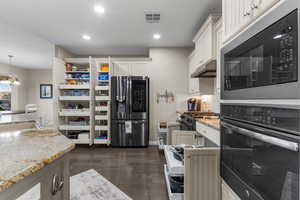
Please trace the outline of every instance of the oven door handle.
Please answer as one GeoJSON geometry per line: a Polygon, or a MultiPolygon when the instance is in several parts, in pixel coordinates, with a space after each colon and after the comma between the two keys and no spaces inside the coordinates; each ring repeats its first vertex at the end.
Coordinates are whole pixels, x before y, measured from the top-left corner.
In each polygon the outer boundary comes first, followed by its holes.
{"type": "Polygon", "coordinates": [[[298,152],[299,150],[299,146],[297,143],[288,141],[278,138],[266,135],[260,134],[256,132],[230,124],[226,122],[222,121],[221,124],[223,126],[226,128],[228,128],[236,131],[241,134],[257,139],[273,145],[277,146],[293,151],[298,152]]]}

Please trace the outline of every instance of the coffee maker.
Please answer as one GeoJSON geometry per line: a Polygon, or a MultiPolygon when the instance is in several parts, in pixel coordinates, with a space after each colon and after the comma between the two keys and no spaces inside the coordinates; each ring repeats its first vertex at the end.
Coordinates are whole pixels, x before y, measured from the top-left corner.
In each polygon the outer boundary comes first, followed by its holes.
{"type": "Polygon", "coordinates": [[[201,109],[201,100],[196,98],[191,98],[187,100],[187,103],[188,111],[200,111],[201,109]]]}

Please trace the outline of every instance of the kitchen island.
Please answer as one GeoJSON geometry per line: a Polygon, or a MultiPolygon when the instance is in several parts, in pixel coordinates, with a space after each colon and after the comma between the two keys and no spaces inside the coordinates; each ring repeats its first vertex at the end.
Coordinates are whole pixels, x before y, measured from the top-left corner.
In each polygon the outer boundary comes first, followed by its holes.
{"type": "Polygon", "coordinates": [[[74,144],[59,132],[51,129],[43,130],[36,128],[35,123],[31,121],[5,121],[0,121],[0,157],[1,161],[0,172],[0,199],[16,199],[23,194],[35,186],[40,186],[39,195],[41,200],[47,199],[69,199],[69,163],[68,152],[75,148],[74,144]]]}

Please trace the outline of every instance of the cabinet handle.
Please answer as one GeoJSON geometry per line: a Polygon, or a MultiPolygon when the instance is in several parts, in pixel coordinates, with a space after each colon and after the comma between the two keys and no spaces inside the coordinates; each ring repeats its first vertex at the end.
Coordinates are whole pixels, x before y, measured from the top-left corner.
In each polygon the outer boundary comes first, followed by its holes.
{"type": "Polygon", "coordinates": [[[59,179],[59,177],[56,173],[53,177],[52,182],[52,186],[51,193],[53,196],[56,195],[57,192],[63,189],[64,183],[64,181],[62,177],[60,182],[59,179]]]}
{"type": "Polygon", "coordinates": [[[244,13],[244,15],[245,17],[250,15],[251,13],[247,11],[247,12],[244,13]]]}
{"type": "Polygon", "coordinates": [[[52,186],[51,193],[53,196],[57,193],[58,189],[58,176],[56,173],[53,177],[52,182],[52,186]]]}
{"type": "Polygon", "coordinates": [[[252,10],[257,9],[258,9],[258,5],[253,3],[251,6],[251,8],[252,10]]]}
{"type": "Polygon", "coordinates": [[[64,181],[62,180],[59,184],[58,189],[59,191],[62,190],[62,189],[64,185],[64,181]]]}

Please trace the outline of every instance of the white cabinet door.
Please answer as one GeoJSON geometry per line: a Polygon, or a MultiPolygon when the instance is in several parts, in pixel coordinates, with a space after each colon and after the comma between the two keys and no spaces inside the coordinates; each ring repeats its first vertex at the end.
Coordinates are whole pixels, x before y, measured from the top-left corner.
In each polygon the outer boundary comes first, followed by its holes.
{"type": "Polygon", "coordinates": [[[236,33],[245,22],[246,19],[244,15],[247,15],[244,13],[248,13],[245,11],[249,9],[249,15],[248,19],[250,16],[250,11],[251,9],[250,6],[247,7],[249,0],[238,1],[234,0],[223,0],[223,19],[224,27],[224,41],[227,41],[230,37],[236,33]]]}
{"type": "Polygon", "coordinates": [[[196,131],[210,140],[219,146],[220,146],[220,131],[203,124],[200,122],[196,122],[196,131]]]}
{"type": "Polygon", "coordinates": [[[195,136],[195,132],[193,131],[187,131],[175,130],[174,132],[173,130],[172,139],[172,145],[178,145],[182,144],[191,145],[195,145],[196,143],[195,136]]]}
{"type": "Polygon", "coordinates": [[[198,40],[195,45],[196,47],[194,61],[194,72],[203,62],[204,52],[205,54],[203,43],[205,42],[202,36],[198,39],[198,40]]]}
{"type": "Polygon", "coordinates": [[[203,52],[202,55],[203,55],[201,59],[202,62],[205,63],[209,60],[214,58],[213,51],[213,26],[211,23],[205,30],[202,35],[201,38],[201,44],[202,48],[201,48],[203,52]]]}
{"type": "Polygon", "coordinates": [[[275,4],[279,2],[281,0],[239,0],[241,1],[233,0],[223,0],[223,16],[224,38],[224,42],[226,42],[233,38],[234,36],[242,31],[244,31],[247,26],[264,13],[268,10],[272,8],[275,4]]]}
{"type": "Polygon", "coordinates": [[[257,17],[261,15],[267,10],[269,9],[278,2],[281,0],[252,0],[251,9],[253,10],[255,17],[257,17]]]}
{"type": "Polygon", "coordinates": [[[189,93],[191,94],[195,93],[199,91],[199,79],[197,78],[191,78],[191,75],[194,71],[195,73],[196,65],[196,59],[195,61],[196,55],[195,53],[192,53],[191,57],[190,55],[189,66],[189,72],[188,76],[190,77],[188,77],[189,83],[189,93]]]}
{"type": "Polygon", "coordinates": [[[221,21],[217,24],[216,29],[216,51],[217,69],[215,83],[215,93],[214,91],[216,101],[215,106],[215,107],[213,110],[218,113],[220,112],[220,100],[221,94],[220,96],[221,88],[221,50],[223,42],[223,30],[221,21]]]}

